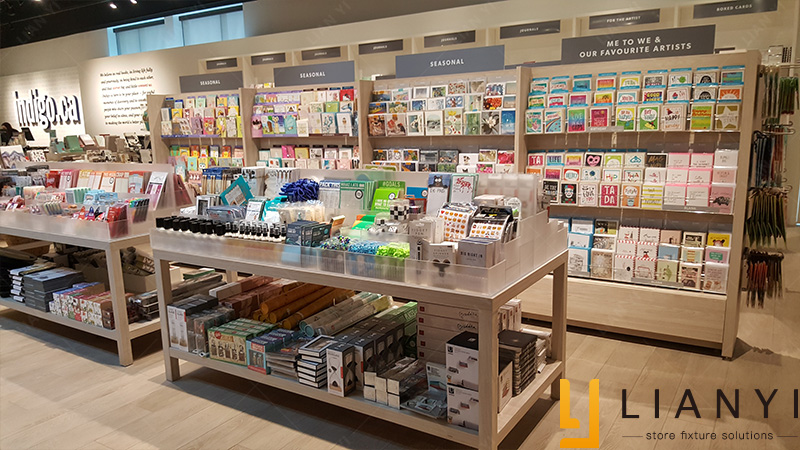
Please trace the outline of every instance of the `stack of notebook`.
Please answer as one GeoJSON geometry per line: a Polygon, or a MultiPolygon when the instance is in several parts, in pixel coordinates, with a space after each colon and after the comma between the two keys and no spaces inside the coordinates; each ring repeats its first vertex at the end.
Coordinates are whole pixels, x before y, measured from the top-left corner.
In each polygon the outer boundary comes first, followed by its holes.
{"type": "MultiPolygon", "coordinates": [[[[22,279],[18,269],[29,267],[37,259],[33,255],[19,251],[6,248],[0,248],[0,297],[21,296],[22,286],[22,279]]],[[[23,299],[14,299],[21,302],[23,299]]]]}
{"type": "Polygon", "coordinates": [[[534,335],[511,330],[504,330],[498,334],[500,364],[510,360],[513,364],[513,374],[512,387],[514,396],[519,395],[533,380],[537,372],[536,358],[537,356],[537,342],[538,338],[534,335]]]}
{"type": "Polygon", "coordinates": [[[24,301],[27,306],[43,311],[49,312],[48,304],[53,298],[53,293],[62,290],[66,289],[84,280],[82,273],[73,269],[61,267],[28,274],[23,276],[24,301]]]}
{"type": "Polygon", "coordinates": [[[321,335],[299,348],[298,351],[300,358],[297,362],[297,370],[298,380],[300,383],[319,388],[327,385],[327,375],[326,371],[327,367],[326,351],[329,346],[337,342],[333,337],[321,335]]]}

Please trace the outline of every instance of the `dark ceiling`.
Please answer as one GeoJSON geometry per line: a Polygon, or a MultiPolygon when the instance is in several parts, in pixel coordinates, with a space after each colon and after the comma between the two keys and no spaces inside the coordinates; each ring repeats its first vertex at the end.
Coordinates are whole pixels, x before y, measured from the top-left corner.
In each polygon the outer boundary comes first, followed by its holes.
{"type": "Polygon", "coordinates": [[[129,0],[24,0],[0,0],[0,48],[4,48],[123,24],[214,7],[245,2],[251,0],[137,0],[136,4],[129,0]],[[117,5],[116,9],[110,7],[111,2],[117,5]]]}

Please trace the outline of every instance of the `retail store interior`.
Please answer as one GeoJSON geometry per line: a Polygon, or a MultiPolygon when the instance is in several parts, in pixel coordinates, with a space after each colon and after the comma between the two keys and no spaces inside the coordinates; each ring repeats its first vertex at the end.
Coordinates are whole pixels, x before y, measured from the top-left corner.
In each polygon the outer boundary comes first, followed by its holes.
{"type": "Polygon", "coordinates": [[[4,0],[0,10],[0,449],[560,449],[800,449],[800,197],[800,56],[800,0],[698,0],[569,2],[555,6],[541,0],[407,2],[246,0],[112,1],[4,0]]]}

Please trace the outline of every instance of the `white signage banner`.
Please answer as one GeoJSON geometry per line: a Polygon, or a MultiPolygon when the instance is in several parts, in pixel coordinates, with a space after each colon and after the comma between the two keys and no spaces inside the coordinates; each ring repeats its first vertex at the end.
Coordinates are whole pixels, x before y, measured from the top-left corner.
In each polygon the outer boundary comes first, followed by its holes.
{"type": "Polygon", "coordinates": [[[49,130],[54,129],[60,139],[68,135],[79,135],[85,133],[84,112],[81,100],[81,90],[77,68],[69,68],[0,77],[0,122],[8,122],[16,129],[29,127],[35,140],[28,144],[32,146],[49,146],[49,130]]]}

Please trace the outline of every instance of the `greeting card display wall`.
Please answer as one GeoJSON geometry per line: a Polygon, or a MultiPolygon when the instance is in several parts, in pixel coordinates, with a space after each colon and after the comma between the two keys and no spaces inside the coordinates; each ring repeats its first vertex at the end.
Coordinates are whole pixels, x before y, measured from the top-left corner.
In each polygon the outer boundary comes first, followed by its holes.
{"type": "MultiPolygon", "coordinates": [[[[638,238],[622,242],[580,227],[573,242],[570,287],[572,294],[568,322],[575,325],[721,349],[722,357],[732,357],[738,323],[740,272],[748,176],[759,54],[752,51],[728,54],[544,67],[520,68],[520,79],[530,84],[517,140],[517,154],[529,156],[519,161],[519,168],[543,176],[543,192],[550,201],[551,216],[585,223],[618,222],[620,227],[707,233],[721,232],[730,235],[725,263],[706,259],[706,252],[676,244],[678,252],[659,255],[658,248],[644,256],[636,252],[651,249],[651,244],[638,238]],[[678,279],[660,280],[656,269],[661,260],[662,268],[677,269],[678,279]],[[651,275],[639,277],[652,265],[651,275]],[[710,280],[709,289],[703,291],[706,279],[710,280]],[[680,280],[684,270],[687,285],[680,280]],[[636,272],[637,261],[642,272],[636,272]]],[[[530,318],[546,319],[550,312],[538,292],[530,291],[523,295],[523,309],[530,318]]]]}
{"type": "Polygon", "coordinates": [[[513,70],[459,74],[444,76],[395,79],[370,82],[360,100],[362,111],[367,111],[362,132],[367,135],[362,151],[365,161],[380,165],[389,165],[400,171],[430,171],[490,173],[515,172],[519,154],[515,150],[515,138],[517,123],[527,91],[518,85],[518,72],[513,70]]]}
{"type": "Polygon", "coordinates": [[[315,169],[346,169],[357,168],[361,162],[362,135],[359,131],[364,130],[359,99],[366,82],[357,82],[294,87],[266,88],[254,90],[251,109],[247,112],[249,125],[245,131],[246,139],[257,152],[250,164],[274,167],[293,167],[315,169]]]}
{"type": "Polygon", "coordinates": [[[148,95],[148,111],[154,162],[159,163],[173,162],[178,171],[197,171],[216,165],[246,165],[255,163],[257,156],[257,149],[247,133],[255,93],[253,89],[242,88],[237,90],[216,92],[182,93],[167,95],[148,95]]]}

